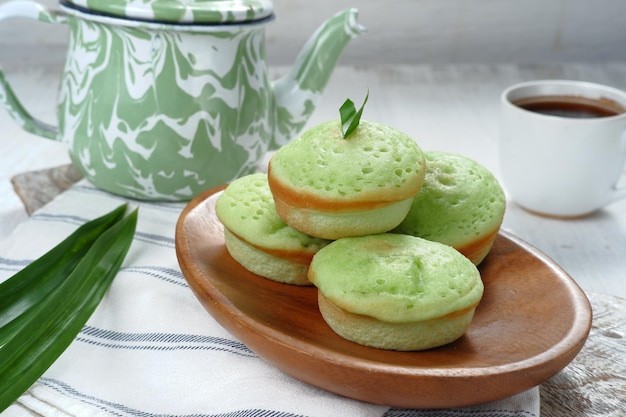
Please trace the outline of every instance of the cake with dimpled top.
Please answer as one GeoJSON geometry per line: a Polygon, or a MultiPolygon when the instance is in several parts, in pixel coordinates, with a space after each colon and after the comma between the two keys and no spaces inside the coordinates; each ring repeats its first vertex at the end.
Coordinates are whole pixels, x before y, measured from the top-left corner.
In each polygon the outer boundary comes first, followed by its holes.
{"type": "Polygon", "coordinates": [[[506,208],[505,195],[499,183],[490,171],[474,160],[457,154],[437,151],[428,151],[424,152],[426,162],[426,172],[423,186],[419,194],[414,199],[411,207],[406,217],[394,231],[400,233],[412,235],[450,245],[457,249],[477,265],[484,259],[490,250],[501,226],[506,208]]]}
{"type": "Polygon", "coordinates": [[[352,134],[344,138],[339,120],[332,120],[308,130],[302,136],[279,149],[269,162],[268,178],[278,214],[290,226],[306,234],[327,239],[335,239],[348,236],[360,236],[385,232],[394,228],[404,219],[410,208],[414,197],[421,189],[425,171],[423,153],[415,141],[404,133],[386,125],[361,120],[352,134]]]}
{"type": "Polygon", "coordinates": [[[461,337],[470,325],[484,289],[478,269],[471,261],[450,246],[407,235],[386,233],[375,235],[338,239],[321,249],[314,257],[309,269],[309,279],[318,289],[318,302],[322,316],[329,326],[341,337],[359,344],[382,349],[407,351],[428,349],[447,344],[461,337]]]}
{"type": "Polygon", "coordinates": [[[297,285],[310,285],[307,276],[308,267],[314,254],[329,242],[323,239],[308,236],[290,227],[278,216],[265,174],[258,173],[245,176],[235,180],[229,184],[216,201],[216,215],[224,226],[225,242],[228,251],[235,260],[248,270],[260,276],[282,283],[297,285]]]}

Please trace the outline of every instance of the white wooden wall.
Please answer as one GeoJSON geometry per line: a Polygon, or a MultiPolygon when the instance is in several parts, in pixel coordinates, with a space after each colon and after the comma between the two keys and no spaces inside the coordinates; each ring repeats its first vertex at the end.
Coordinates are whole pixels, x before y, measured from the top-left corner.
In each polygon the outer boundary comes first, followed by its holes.
{"type": "Polygon", "coordinates": [[[276,0],[277,20],[270,33],[269,45],[279,47],[268,50],[269,57],[281,60],[285,55],[294,53],[296,41],[312,27],[314,21],[320,21],[338,9],[355,6],[360,10],[360,20],[368,29],[368,35],[349,47],[344,58],[346,62],[361,64],[386,63],[429,64],[471,62],[523,62],[558,61],[626,60],[626,1],[622,0],[320,0],[276,0]],[[280,41],[285,32],[292,34],[292,42],[280,41]]]}
{"type": "MultiPolygon", "coordinates": [[[[276,19],[267,27],[267,51],[269,64],[284,65],[290,63],[305,40],[323,20],[343,8],[356,7],[360,12],[359,20],[368,30],[367,34],[348,46],[341,63],[358,65],[385,64],[438,64],[468,62],[520,62],[626,60],[626,1],[622,0],[317,0],[274,0],[276,19]]],[[[63,59],[67,28],[26,21],[0,21],[0,65],[10,65],[14,60],[37,63],[42,57],[31,54],[27,47],[35,43],[46,46],[44,53],[63,59]]],[[[39,0],[46,6],[55,7],[58,0],[39,0]]]]}

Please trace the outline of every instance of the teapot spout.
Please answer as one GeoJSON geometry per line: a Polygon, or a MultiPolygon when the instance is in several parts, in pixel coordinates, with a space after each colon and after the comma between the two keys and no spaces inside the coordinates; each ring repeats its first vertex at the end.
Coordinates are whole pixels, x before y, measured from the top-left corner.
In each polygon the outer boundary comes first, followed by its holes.
{"type": "Polygon", "coordinates": [[[296,59],[294,65],[284,77],[274,82],[273,88],[275,101],[276,121],[273,141],[270,145],[270,149],[276,149],[286,144],[301,132],[313,111],[345,47],[351,40],[364,33],[366,29],[357,22],[358,9],[352,8],[340,12],[323,23],[309,39],[300,52],[296,59]]]}

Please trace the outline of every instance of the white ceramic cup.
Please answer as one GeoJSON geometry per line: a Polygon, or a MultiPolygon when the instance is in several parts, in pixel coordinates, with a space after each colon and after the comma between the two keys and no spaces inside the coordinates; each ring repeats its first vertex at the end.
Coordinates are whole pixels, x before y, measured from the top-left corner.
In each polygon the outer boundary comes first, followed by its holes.
{"type": "Polygon", "coordinates": [[[606,86],[587,82],[559,80],[540,80],[516,84],[506,89],[501,95],[500,156],[501,169],[505,188],[513,200],[529,211],[555,217],[578,217],[586,215],[608,204],[626,196],[626,187],[617,188],[626,157],[626,92],[606,86]],[[608,102],[623,110],[620,114],[606,117],[576,118],[543,114],[525,109],[513,103],[521,99],[535,96],[575,96],[608,102]]]}

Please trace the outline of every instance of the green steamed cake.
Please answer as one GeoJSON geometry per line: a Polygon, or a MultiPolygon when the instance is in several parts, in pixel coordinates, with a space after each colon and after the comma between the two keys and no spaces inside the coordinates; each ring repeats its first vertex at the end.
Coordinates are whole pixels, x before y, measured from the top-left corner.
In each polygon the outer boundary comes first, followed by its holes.
{"type": "Polygon", "coordinates": [[[272,173],[277,179],[288,187],[304,194],[309,194],[333,201],[393,201],[413,195],[418,191],[422,181],[424,160],[422,153],[416,142],[405,134],[389,126],[365,121],[361,121],[354,133],[347,138],[343,138],[338,119],[321,124],[307,131],[298,139],[281,148],[272,159],[271,165],[272,173]],[[399,199],[398,194],[404,194],[399,199]]]}
{"type": "Polygon", "coordinates": [[[265,174],[259,173],[239,178],[232,182],[216,200],[216,215],[224,225],[227,248],[235,260],[252,272],[276,281],[308,285],[306,271],[313,255],[329,241],[308,236],[286,225],[277,214],[265,174]]]}
{"type": "Polygon", "coordinates": [[[412,138],[389,126],[362,120],[354,132],[346,138],[342,136],[340,121],[332,120],[306,131],[301,137],[279,149],[270,162],[268,173],[270,187],[275,200],[278,213],[287,224],[307,234],[329,239],[385,232],[397,226],[407,213],[413,197],[420,191],[424,175],[424,161],[422,151],[412,138]]]}
{"type": "Polygon", "coordinates": [[[413,235],[453,246],[478,264],[483,260],[490,248],[503,220],[506,206],[505,195],[499,183],[490,171],[472,159],[457,154],[435,151],[426,151],[424,155],[426,162],[426,173],[421,191],[414,199],[408,215],[393,232],[413,235]]]}
{"type": "Polygon", "coordinates": [[[451,342],[462,335],[473,317],[473,313],[483,294],[483,286],[479,271],[471,261],[450,246],[407,235],[387,233],[376,235],[339,239],[320,250],[314,257],[309,269],[309,279],[319,290],[321,311],[331,328],[347,339],[369,346],[400,350],[419,350],[451,342]]]}

